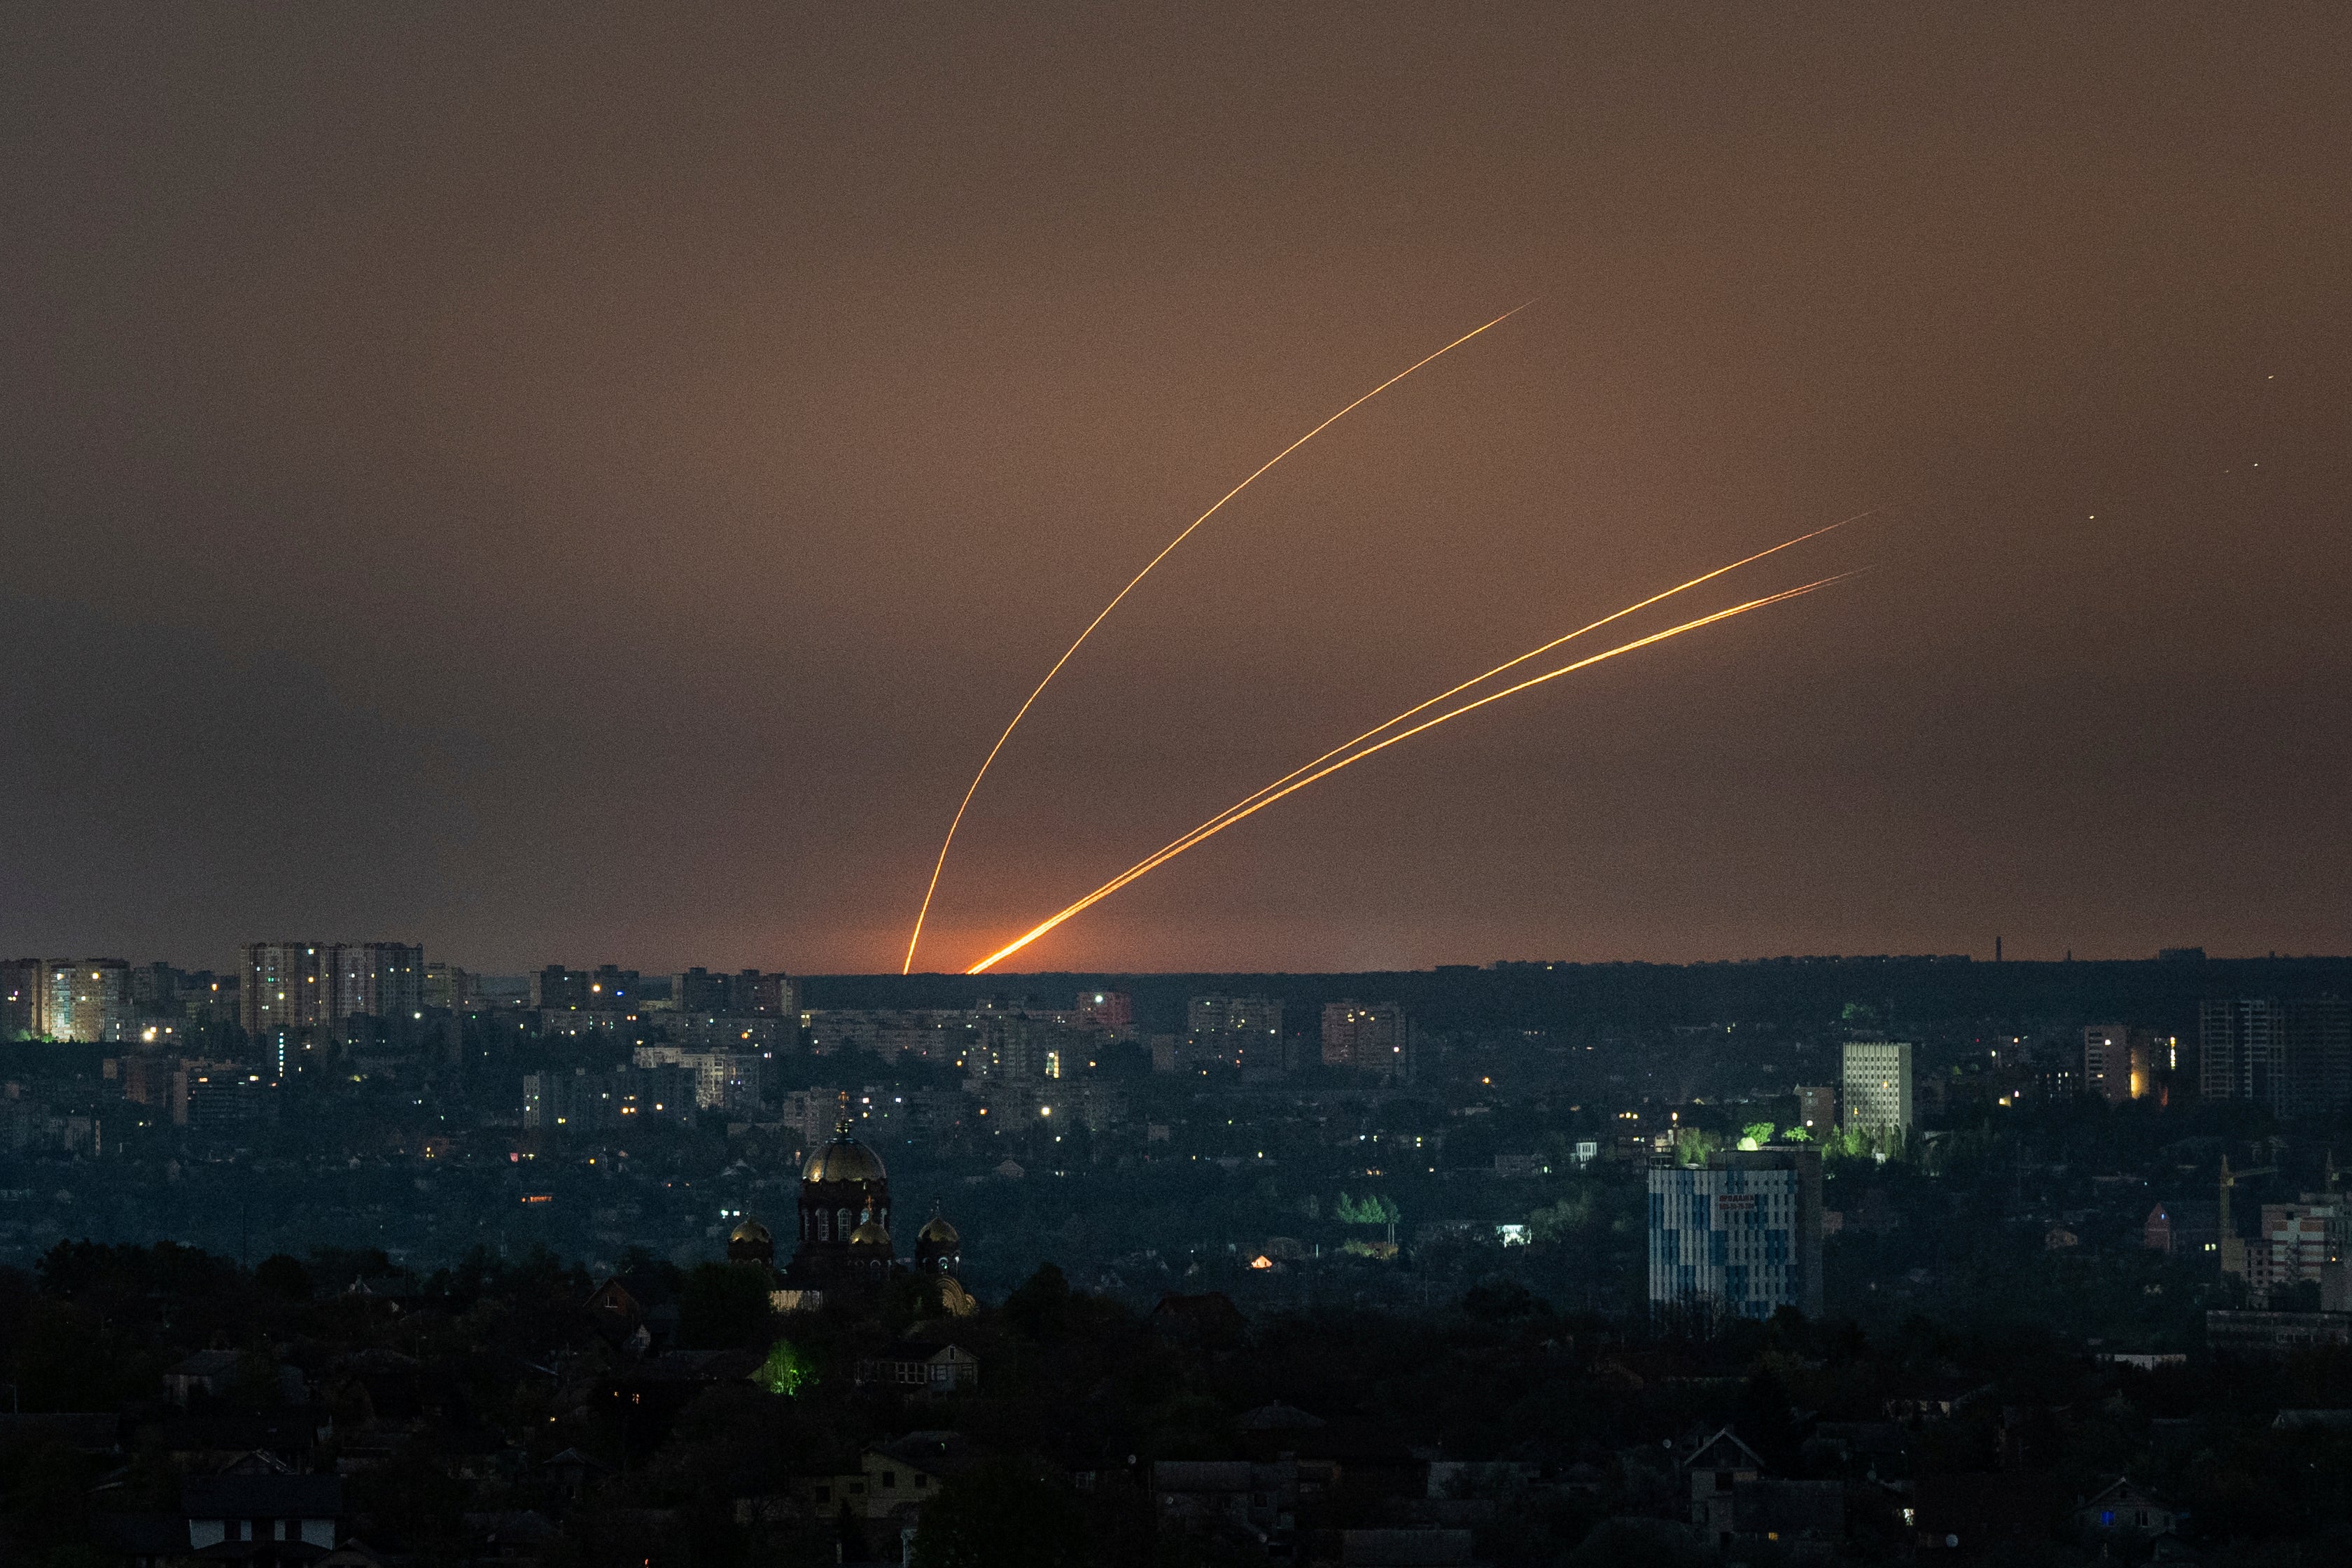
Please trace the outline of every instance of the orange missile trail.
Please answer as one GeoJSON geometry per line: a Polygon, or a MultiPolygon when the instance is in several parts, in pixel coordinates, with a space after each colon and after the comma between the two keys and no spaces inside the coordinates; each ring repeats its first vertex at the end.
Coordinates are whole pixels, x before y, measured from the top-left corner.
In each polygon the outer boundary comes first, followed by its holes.
{"type": "Polygon", "coordinates": [[[1810,594],[1856,574],[1845,573],[1746,602],[1633,640],[1528,679],[1458,706],[1297,777],[1277,788],[1270,786],[1137,864],[967,970],[968,975],[983,973],[1151,869],[1295,792],[1402,742],[1488,704],[1616,657],[1732,617],[1810,594]]]}
{"type": "MultiPolygon", "coordinates": [[[[1587,634],[1738,568],[1871,516],[1882,509],[1873,508],[1706,572],[1544,644],[1407,710],[1274,781],[1171,843],[1132,869],[1125,879],[1130,879],[1219,827],[1220,823],[1304,774],[1442,702],[1587,634]]],[[[1126,884],[1124,879],[1097,892],[1102,897],[1126,884]]]]}
{"type": "Polygon", "coordinates": [[[920,906],[902,966],[902,974],[910,973],[919,938],[947,858],[964,815],[992,763],[1034,702],[1088,637],[1130,592],[1195,531],[1254,481],[1346,415],[1423,367],[1528,308],[1532,300],[1499,316],[1410,365],[1334,413],[1251,473],[1184,529],[1143,567],[1094,617],[1028,695],[987,753],[952,817],[920,906]]]}
{"type": "MultiPolygon", "coordinates": [[[[1874,514],[1879,509],[1874,508],[1814,530],[1706,573],[1599,619],[1528,651],[1434,696],[1336,747],[1276,780],[1219,816],[1229,816],[1307,773],[1440,703],[1588,634],[1730,572],[1874,514]]],[[[1221,820],[1213,817],[1185,837],[1189,839],[1221,820]]],[[[1169,848],[1181,847],[1186,840],[1179,840],[1169,848]]]]}

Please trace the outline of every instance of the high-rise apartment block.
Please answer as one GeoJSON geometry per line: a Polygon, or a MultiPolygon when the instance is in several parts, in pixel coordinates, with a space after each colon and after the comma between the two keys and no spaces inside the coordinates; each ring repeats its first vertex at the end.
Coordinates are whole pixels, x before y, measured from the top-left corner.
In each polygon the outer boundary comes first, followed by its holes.
{"type": "Polygon", "coordinates": [[[1912,1044],[1905,1041],[1848,1041],[1843,1045],[1842,1089],[1844,1127],[1881,1135],[1892,1131],[1907,1133],[1916,1123],[1912,1044]]]}
{"type": "Polygon", "coordinates": [[[2118,1024],[2100,1024],[2084,1026],[2080,1089],[2114,1105],[2157,1095],[2170,1060],[2168,1042],[2150,1030],[2118,1024]]]}
{"type": "Polygon", "coordinates": [[[735,973],[714,973],[697,966],[672,977],[671,1007],[681,1012],[746,1016],[793,1016],[799,1009],[792,983],[784,973],[746,969],[735,973]]]}
{"type": "Polygon", "coordinates": [[[431,963],[425,966],[424,994],[425,1006],[459,1013],[468,1007],[475,1000],[473,976],[460,966],[445,963],[431,963]]]}
{"type": "Polygon", "coordinates": [[[719,1013],[728,1011],[729,977],[725,973],[715,973],[695,966],[674,977],[672,984],[672,1006],[682,1012],[719,1013]]]}
{"type": "Polygon", "coordinates": [[[313,1031],[340,1038],[352,1018],[413,1019],[425,1006],[425,965],[421,946],[394,942],[257,942],[247,944],[239,990],[240,1021],[249,1037],[266,1041],[313,1031]]]}
{"type": "Polygon", "coordinates": [[[121,960],[100,959],[44,961],[26,959],[0,964],[0,1039],[47,1039],[84,1043],[117,1042],[131,1037],[136,1011],[131,999],[131,967],[121,960]]]}
{"type": "Polygon", "coordinates": [[[1283,1026],[1285,1004],[1278,998],[1212,995],[1190,998],[1187,1006],[1187,1033],[1197,1035],[1222,1033],[1278,1039],[1283,1026]]]}
{"type": "Polygon", "coordinates": [[[423,1009],[425,967],[421,946],[392,942],[342,944],[336,952],[336,982],[331,999],[331,1026],[338,1030],[352,1016],[391,1019],[417,1017],[423,1009]]]}
{"type": "Polygon", "coordinates": [[[276,1034],[328,1026],[332,1013],[332,993],[336,949],[331,944],[295,942],[256,942],[247,945],[239,993],[242,1025],[247,1035],[258,1038],[276,1034]]]}
{"type": "Polygon", "coordinates": [[[1032,1015],[1020,1006],[986,1004],[967,1015],[964,1038],[957,1062],[970,1084],[976,1080],[1035,1085],[1057,1079],[1087,1059],[1086,1054],[1092,1043],[1091,1037],[1047,1014],[1032,1015]]]}
{"type": "Polygon", "coordinates": [[[2352,1003],[2333,997],[2289,1000],[2262,999],[2211,1000],[2200,1005],[2200,1091],[2206,1098],[2252,1100],[2281,1117],[2334,1114],[2352,1105],[2352,1003]]]}
{"type": "Polygon", "coordinates": [[[522,1125],[536,1131],[610,1131],[681,1118],[696,1109],[698,1070],[669,1064],[648,1068],[632,1067],[593,1072],[583,1068],[568,1072],[542,1072],[523,1076],[522,1125]]]}
{"type": "Polygon", "coordinates": [[[1410,1022],[1402,1006],[1394,1003],[1363,1004],[1348,999],[1325,1005],[1321,1019],[1321,1058],[1324,1065],[1377,1073],[1390,1078],[1411,1079],[1412,1059],[1410,1022]]]}
{"type": "Polygon", "coordinates": [[[2244,1245],[2245,1276],[2249,1290],[2275,1306],[2274,1294],[2304,1280],[2323,1283],[2331,1268],[2340,1268],[2352,1252],[2352,1208],[2338,1193],[2304,1193],[2299,1202],[2262,1205],[2257,1235],[2244,1245]]]}
{"type": "Polygon", "coordinates": [[[585,1007],[594,1011],[626,1013],[636,1011],[640,1004],[640,973],[606,963],[587,975],[585,1007]]]}
{"type": "Polygon", "coordinates": [[[36,958],[0,962],[0,1041],[16,1041],[39,1037],[41,1015],[40,998],[45,964],[36,958]]]}
{"type": "Polygon", "coordinates": [[[173,1122],[198,1133],[233,1131],[277,1121],[278,1109],[278,1083],[273,1078],[245,1065],[203,1061],[184,1061],[170,1081],[170,1110],[173,1122]]]}
{"type": "Polygon", "coordinates": [[[1692,1309],[1763,1320],[1784,1305],[1818,1317],[1822,1300],[1822,1164],[1817,1150],[1767,1150],[1714,1152],[1703,1169],[1659,1163],[1649,1170],[1649,1300],[1654,1310],[1692,1309]]]}
{"type": "Polygon", "coordinates": [[[529,997],[531,1007],[544,1011],[587,1010],[591,1005],[590,977],[587,972],[571,970],[561,964],[551,964],[530,976],[529,997]]]}
{"type": "Polygon", "coordinates": [[[131,1004],[139,1016],[147,1018],[184,1016],[180,1005],[183,989],[192,977],[162,961],[131,967],[128,981],[131,1004]]]}
{"type": "Polygon", "coordinates": [[[53,965],[48,998],[47,1031],[51,1038],[88,1043],[120,1041],[131,1020],[130,966],[121,961],[99,959],[53,965]]]}
{"type": "Polygon", "coordinates": [[[697,1108],[746,1115],[758,1111],[765,1102],[772,1057],[751,1051],[697,1050],[674,1045],[635,1047],[632,1063],[637,1069],[678,1068],[688,1077],[697,1108]]]}
{"type": "Polygon", "coordinates": [[[790,1018],[798,1015],[799,1004],[796,988],[783,972],[763,973],[755,969],[743,969],[730,979],[730,1008],[739,1015],[790,1018]]]}
{"type": "Polygon", "coordinates": [[[1187,1037],[1177,1058],[1188,1067],[1217,1064],[1244,1069],[1262,1067],[1279,1071],[1285,1005],[1278,999],[1255,996],[1193,996],[1187,1004],[1187,1037]]]}
{"type": "Polygon", "coordinates": [[[1076,1020],[1083,1026],[1102,1029],[1121,1039],[1131,1037],[1134,1032],[1132,1001],[1129,994],[1112,991],[1080,992],[1076,1000],[1076,1020]]]}

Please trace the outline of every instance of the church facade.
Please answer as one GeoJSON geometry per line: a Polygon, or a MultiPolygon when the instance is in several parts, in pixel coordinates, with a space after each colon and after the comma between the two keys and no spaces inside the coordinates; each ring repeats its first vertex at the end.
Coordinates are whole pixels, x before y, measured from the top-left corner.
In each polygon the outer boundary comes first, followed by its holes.
{"type": "MultiPolygon", "coordinates": [[[[818,1308],[830,1300],[866,1298],[876,1292],[899,1265],[891,1232],[892,1208],[887,1171],[878,1154],[854,1137],[845,1105],[832,1139],[810,1153],[801,1171],[793,1250],[771,1296],[774,1308],[786,1311],[818,1308]]],[[[960,1261],[961,1238],[954,1227],[936,1213],[916,1237],[916,1269],[940,1280],[942,1303],[955,1316],[970,1310],[971,1298],[951,1277],[960,1261]]],[[[773,1270],[777,1238],[757,1219],[745,1219],[729,1238],[730,1261],[761,1263],[773,1270]]]]}

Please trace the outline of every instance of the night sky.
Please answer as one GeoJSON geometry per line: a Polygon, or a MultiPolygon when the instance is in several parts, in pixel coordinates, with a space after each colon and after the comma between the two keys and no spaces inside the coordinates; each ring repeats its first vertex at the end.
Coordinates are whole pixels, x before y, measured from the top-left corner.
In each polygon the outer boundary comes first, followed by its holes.
{"type": "Polygon", "coordinates": [[[492,972],[553,962],[895,972],[948,814],[1011,710],[1103,601],[1202,507],[1322,417],[1413,360],[1524,300],[1538,303],[1351,414],[1228,506],[1133,595],[1041,700],[982,789],[942,883],[920,967],[960,967],[1258,784],[1485,666],[1727,559],[1870,507],[1872,519],[1689,596],[1691,614],[1855,565],[1870,574],[1501,703],[1294,797],[1122,893],[1024,953],[1013,968],[1336,970],[1484,961],[1925,952],[2039,958],[2352,949],[2352,8],[2336,5],[925,7],[12,6],[0,31],[0,952],[224,963],[249,939],[397,939],[492,972]]]}

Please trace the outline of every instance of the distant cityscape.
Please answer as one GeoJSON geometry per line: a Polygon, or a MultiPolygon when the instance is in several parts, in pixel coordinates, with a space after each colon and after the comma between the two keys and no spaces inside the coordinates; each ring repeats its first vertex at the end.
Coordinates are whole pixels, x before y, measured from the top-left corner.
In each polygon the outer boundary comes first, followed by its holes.
{"type": "MultiPolygon", "coordinates": [[[[0,1256],[24,1263],[68,1234],[137,1239],[173,1231],[128,1174],[162,1166],[165,1188],[230,1170],[260,1191],[301,1168],[429,1171],[414,1190],[450,1189],[431,1207],[240,1202],[240,1246],[299,1247],[305,1224],[428,1267],[484,1238],[548,1240],[604,1269],[628,1247],[690,1260],[748,1197],[730,1195],[698,1225],[673,1201],[680,1179],[757,1190],[826,1140],[844,1093],[861,1134],[948,1184],[1107,1166],[1138,1180],[1171,1164],[1281,1171],[1283,1184],[1479,1176],[1507,1184],[1574,1172],[1646,1169],[1651,1214],[1644,1299],[1764,1317],[1783,1305],[1821,1311],[1823,1240],[1845,1222],[1823,1202],[1822,1168],[1932,1163],[1985,1118],[2092,1105],[2177,1117],[2233,1106],[2269,1117],[2291,1142],[2352,1110],[2352,1011],[2338,994],[2182,995],[2179,981],[2237,968],[2179,949],[2147,965],[1972,965],[1944,960],[1779,961],[1856,982],[1895,967],[1933,987],[1960,973],[2144,973],[2169,980],[2144,1022],[1922,1018],[1915,1038],[1873,1037],[1892,1003],[1849,1002],[1831,1019],[1766,1016],[1641,1028],[1602,1013],[1580,1023],[1536,994],[1512,1019],[1501,999],[1552,974],[1641,975],[1647,966],[1506,965],[1397,978],[1427,993],[1415,1006],[1379,993],[1376,977],[1284,982],[1287,994],[1175,989],[1180,977],[1150,977],[1151,1006],[1110,983],[1042,997],[978,991],[951,1005],[837,1005],[825,994],[894,988],[882,980],[811,981],[754,969],[647,974],[613,963],[496,977],[429,960],[415,943],[265,942],[219,973],[103,958],[0,963],[0,1037],[16,1043],[0,1146],[26,1169],[0,1218],[0,1256]],[[570,1168],[596,1172],[596,1199],[520,1204],[512,1189],[570,1168]],[[58,1159],[86,1174],[77,1194],[31,1172],[58,1159]]],[[[2283,1190],[2279,1156],[2249,1141],[2225,1176],[2221,1145],[2196,1145],[2208,1173],[2124,1173],[2145,1194],[2147,1246],[2202,1257],[2261,1303],[2304,1282],[2342,1311],[2346,1222],[2325,1196],[2246,1203],[2224,1224],[2231,1189],[2258,1166],[2283,1190]]],[[[1063,1260],[1115,1278],[1146,1255],[1194,1270],[1221,1255],[1288,1266],[1320,1244],[1258,1234],[1188,1237],[1185,1249],[1096,1247],[1063,1260]]],[[[1483,1218],[1419,1204],[1417,1238],[1521,1239],[1528,1218],[1482,1196],[1483,1218]]],[[[2267,961],[2276,973],[2327,976],[2326,961],[2267,961]]],[[[2084,1221],[2059,1205],[2051,1235],[2084,1221]]],[[[1039,1259],[1007,1255],[1008,1277],[1039,1259]]],[[[1580,1299],[1609,1299],[1588,1275],[1580,1299]]]]}
{"type": "MultiPolygon", "coordinates": [[[[2352,1201],[2338,1179],[2352,1115],[2352,961],[2291,958],[1992,964],[1952,957],[1784,959],[1705,965],[1519,963],[1367,975],[832,976],[549,964],[525,975],[477,974],[401,942],[259,942],[219,972],[94,958],[0,964],[0,1282],[48,1304],[22,1321],[7,1441],[160,1464],[145,1514],[109,1506],[58,1529],[151,1567],[242,1528],[353,1553],[343,1568],[398,1568],[357,1531],[417,1547],[407,1475],[471,1498],[443,1539],[465,1561],[530,1562],[600,1530],[651,1542],[698,1507],[780,1561],[912,1561],[937,1496],[1034,1483],[998,1468],[1003,1452],[1055,1455],[1049,1501],[1093,1536],[1134,1527],[1231,1562],[1306,1558],[1363,1568],[1550,1561],[1577,1540],[1626,1552],[1801,1547],[1881,1562],[1965,1539],[1984,1561],[2052,1542],[2138,1556],[2245,1529],[2225,1501],[2293,1416],[2305,1447],[2352,1429],[2352,1201]],[[1099,1358],[1139,1357],[1231,1408],[1196,1434],[1065,1430],[1099,1358]],[[727,1403],[747,1390],[833,1425],[774,1456],[698,1505],[659,1477],[716,1428],[770,1417],[727,1403]],[[1476,1422],[1383,1404],[1434,1348],[1557,1390],[1559,1421],[1508,1415],[1509,1383],[1474,1382],[1476,1422]],[[483,1354],[555,1401],[525,1421],[415,1401],[483,1354]],[[81,1366],[58,1336],[127,1289],[142,1300],[108,1370],[81,1366]],[[2126,1400],[2128,1469],[2062,1408],[2126,1400]],[[640,1512],[599,1512],[594,1489],[633,1466],[640,1512]],[[1994,1468],[1952,1462],[1953,1443],[1989,1444],[1994,1468]],[[1300,1346],[1371,1346],[1342,1366],[1300,1346]]],[[[1147,1376],[1117,1421],[1160,1421],[1147,1376]]]]}

